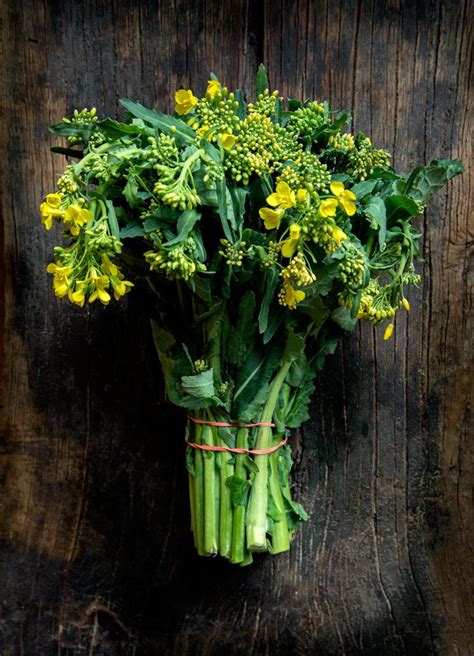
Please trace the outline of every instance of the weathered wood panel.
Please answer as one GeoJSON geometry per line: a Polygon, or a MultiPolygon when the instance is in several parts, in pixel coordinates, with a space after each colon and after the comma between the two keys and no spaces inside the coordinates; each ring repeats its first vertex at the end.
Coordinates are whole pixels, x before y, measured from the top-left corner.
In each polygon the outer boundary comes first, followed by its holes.
{"type": "Polygon", "coordinates": [[[44,233],[37,215],[38,204],[62,168],[59,158],[50,154],[47,125],[77,107],[96,105],[100,113],[117,114],[121,95],[169,109],[171,91],[182,82],[202,90],[211,69],[226,83],[251,90],[257,62],[267,63],[272,84],[287,95],[326,98],[353,111],[355,128],[370,132],[376,145],[393,150],[395,164],[403,168],[437,157],[470,157],[468,115],[472,12],[469,2],[362,2],[205,0],[92,2],[12,0],[2,3],[1,171],[3,340],[2,539],[0,641],[2,655],[239,654],[468,654],[472,651],[474,612],[469,596],[474,561],[470,542],[472,466],[468,446],[470,386],[469,339],[472,331],[467,258],[470,174],[456,180],[431,205],[424,220],[424,283],[411,297],[412,313],[398,320],[395,337],[388,345],[367,325],[348,338],[320,376],[310,423],[293,440],[298,465],[294,484],[313,517],[297,537],[290,555],[259,558],[252,568],[240,569],[194,556],[188,525],[181,416],[159,401],[161,384],[144,309],[137,295],[121,306],[81,311],[55,299],[44,269],[57,236],[44,233]]]}

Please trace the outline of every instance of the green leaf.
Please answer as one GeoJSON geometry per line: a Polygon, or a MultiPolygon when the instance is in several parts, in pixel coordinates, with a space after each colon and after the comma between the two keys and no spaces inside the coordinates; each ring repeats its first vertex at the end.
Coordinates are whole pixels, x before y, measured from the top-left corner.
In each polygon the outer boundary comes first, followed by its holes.
{"type": "Polygon", "coordinates": [[[135,103],[127,99],[121,98],[120,102],[131,115],[141,119],[147,124],[159,129],[164,132],[174,137],[179,143],[183,144],[191,143],[195,140],[196,136],[195,132],[183,121],[177,118],[163,114],[157,111],[145,107],[138,103],[135,103]]]}
{"type": "Polygon", "coordinates": [[[378,183],[378,180],[369,179],[356,184],[350,189],[356,196],[357,200],[361,200],[370,194],[378,183]]]}
{"type": "Polygon", "coordinates": [[[240,120],[244,120],[246,116],[247,109],[242,91],[239,89],[235,91],[235,100],[238,104],[237,111],[236,109],[236,114],[240,120]]]}
{"type": "Polygon", "coordinates": [[[265,275],[265,281],[266,283],[264,296],[260,308],[258,319],[259,333],[265,333],[268,325],[269,312],[272,301],[274,298],[275,292],[279,279],[278,272],[272,268],[266,270],[265,275]]]}
{"type": "Polygon", "coordinates": [[[190,376],[181,376],[181,387],[186,393],[193,397],[201,399],[207,399],[213,397],[215,393],[213,374],[212,368],[211,368],[203,372],[190,376]]]}
{"type": "Polygon", "coordinates": [[[231,497],[232,503],[234,507],[247,505],[248,496],[251,485],[251,483],[249,480],[245,480],[235,475],[226,478],[225,485],[231,490],[231,497]]]}
{"type": "Polygon", "coordinates": [[[108,221],[110,229],[112,235],[118,239],[120,238],[120,230],[117,218],[113,204],[110,200],[105,200],[108,211],[108,221]]]}
{"type": "Polygon", "coordinates": [[[105,135],[111,139],[119,139],[126,135],[138,135],[147,132],[151,133],[151,131],[143,126],[132,124],[123,123],[110,118],[106,118],[98,123],[101,130],[105,135]]]}
{"type": "Polygon", "coordinates": [[[309,415],[308,408],[311,396],[315,390],[315,386],[313,382],[314,376],[310,371],[298,387],[286,416],[286,426],[289,428],[298,428],[303,423],[309,419],[309,415]]]}
{"type": "Polygon", "coordinates": [[[236,227],[238,227],[240,232],[244,222],[245,206],[248,190],[244,188],[240,187],[234,187],[228,190],[231,198],[234,217],[236,227]]]}
{"type": "Polygon", "coordinates": [[[216,188],[218,203],[218,211],[221,221],[223,231],[226,238],[230,243],[234,243],[234,236],[232,232],[231,227],[235,229],[236,227],[231,196],[224,180],[220,179],[216,181],[216,188]]]}
{"type": "Polygon", "coordinates": [[[174,245],[183,241],[187,238],[189,234],[194,227],[196,223],[201,217],[200,213],[193,209],[189,210],[184,210],[178,219],[177,226],[177,236],[169,241],[164,245],[166,249],[166,247],[174,245]]]}
{"type": "Polygon", "coordinates": [[[255,333],[254,320],[254,315],[256,303],[255,293],[250,290],[245,293],[240,302],[238,310],[238,319],[234,329],[231,333],[229,339],[227,346],[226,358],[229,363],[234,364],[238,364],[246,355],[255,333]]]}
{"type": "Polygon", "coordinates": [[[439,189],[455,176],[463,172],[464,166],[460,160],[433,160],[429,166],[418,166],[409,177],[406,185],[405,194],[411,198],[426,203],[434,194],[439,189]]]}
{"type": "Polygon", "coordinates": [[[287,521],[289,530],[294,530],[301,523],[308,520],[309,516],[305,509],[304,509],[302,505],[292,500],[283,488],[283,499],[286,507],[287,515],[287,521]]]}
{"type": "Polygon", "coordinates": [[[338,129],[347,124],[350,124],[352,120],[352,117],[349,111],[345,110],[340,110],[336,115],[334,120],[332,124],[332,129],[336,128],[338,129]]]}
{"type": "Polygon", "coordinates": [[[85,142],[89,141],[91,135],[93,130],[93,126],[87,127],[80,124],[60,122],[49,126],[49,131],[54,134],[58,136],[67,137],[73,136],[78,137],[85,142]]]}
{"type": "Polygon", "coordinates": [[[319,349],[313,358],[311,362],[311,371],[315,374],[322,369],[326,356],[334,353],[337,348],[339,344],[339,338],[333,337],[330,334],[322,337],[322,341],[319,349]]]}
{"type": "Polygon", "coordinates": [[[195,449],[190,447],[189,446],[186,450],[186,456],[185,454],[186,462],[186,466],[187,470],[191,476],[195,477],[196,475],[195,464],[195,449]]]}
{"type": "Polygon", "coordinates": [[[395,221],[399,219],[405,219],[417,216],[419,213],[419,209],[414,200],[405,195],[395,195],[385,196],[385,203],[387,210],[389,219],[395,221]]]}
{"type": "Polygon", "coordinates": [[[128,223],[125,227],[121,229],[119,235],[120,239],[139,237],[144,236],[144,232],[143,225],[136,221],[128,223]]]}
{"type": "Polygon", "coordinates": [[[282,358],[282,362],[292,362],[300,356],[304,349],[305,343],[305,338],[289,329],[288,334],[287,342],[283,354],[282,358]]]}
{"type": "Polygon", "coordinates": [[[278,366],[283,351],[281,340],[273,340],[271,345],[266,347],[254,348],[238,371],[236,381],[236,391],[232,408],[233,416],[239,417],[240,421],[249,421],[260,415],[269,393],[269,384],[278,366]]]}
{"type": "Polygon", "coordinates": [[[345,307],[340,307],[331,312],[331,319],[336,323],[342,328],[347,331],[352,331],[357,323],[357,318],[352,317],[350,309],[345,307]]]}
{"type": "Polygon", "coordinates": [[[150,233],[160,229],[163,225],[163,221],[157,217],[148,217],[143,223],[143,229],[146,234],[150,233]]]}
{"type": "Polygon", "coordinates": [[[273,338],[277,332],[284,320],[285,316],[283,309],[280,305],[273,305],[270,311],[268,322],[265,332],[263,334],[263,343],[268,344],[273,338]]]}
{"type": "Polygon", "coordinates": [[[386,236],[386,223],[387,225],[386,208],[384,202],[380,197],[376,196],[371,199],[364,209],[366,214],[371,220],[371,226],[376,229],[378,229],[378,237],[379,245],[382,246],[385,244],[386,236]]]}
{"type": "Polygon", "coordinates": [[[245,467],[250,474],[250,475],[258,473],[259,469],[255,461],[251,458],[249,454],[244,454],[243,459],[243,463],[245,467]]]}
{"type": "Polygon", "coordinates": [[[263,94],[265,90],[269,88],[267,74],[265,66],[261,63],[258,68],[257,72],[256,81],[256,95],[263,94]]]}
{"type": "MultiPolygon", "coordinates": [[[[281,521],[283,514],[279,511],[272,494],[271,493],[271,489],[269,485],[268,487],[269,492],[268,496],[268,500],[267,515],[273,522],[277,522],[281,521]]],[[[273,531],[268,531],[271,533],[273,531]]]]}
{"type": "Polygon", "coordinates": [[[123,190],[123,194],[131,208],[135,208],[142,204],[142,200],[138,193],[138,186],[134,172],[132,171],[129,175],[125,186],[123,190]]]}

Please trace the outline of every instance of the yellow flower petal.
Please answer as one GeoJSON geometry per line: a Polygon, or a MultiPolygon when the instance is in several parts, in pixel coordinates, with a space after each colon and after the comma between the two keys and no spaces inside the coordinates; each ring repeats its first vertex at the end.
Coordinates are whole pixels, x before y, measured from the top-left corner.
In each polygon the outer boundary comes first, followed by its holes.
{"type": "Polygon", "coordinates": [[[344,195],[346,199],[351,200],[356,200],[356,196],[353,192],[349,190],[345,190],[344,195]]]}
{"type": "Polygon", "coordinates": [[[339,198],[339,202],[348,216],[353,216],[356,212],[356,205],[354,201],[349,199],[349,200],[343,195],[339,198]]]}
{"type": "Polygon", "coordinates": [[[280,199],[279,194],[275,193],[273,193],[266,198],[266,202],[273,207],[277,207],[280,203],[280,199]]]}
{"type": "Polygon", "coordinates": [[[298,303],[304,300],[305,296],[305,292],[301,290],[297,290],[294,292],[294,296],[297,303],[298,303]]]}
{"type": "Polygon", "coordinates": [[[60,194],[55,193],[51,193],[46,196],[45,201],[47,204],[54,208],[58,208],[59,207],[61,203],[62,197],[60,194]]]}
{"type": "Polygon", "coordinates": [[[176,105],[175,109],[176,113],[180,115],[184,115],[190,112],[197,103],[198,99],[194,95],[191,90],[181,89],[175,93],[175,97],[176,105]]]}
{"type": "Polygon", "coordinates": [[[282,181],[277,184],[275,192],[268,196],[266,200],[268,204],[274,207],[279,207],[284,209],[294,207],[296,203],[296,197],[294,193],[286,182],[282,181]]]}
{"type": "Polygon", "coordinates": [[[338,196],[342,193],[344,192],[344,186],[342,182],[338,181],[335,181],[330,184],[330,189],[332,193],[336,196],[338,196]]]}
{"type": "Polygon", "coordinates": [[[197,131],[198,136],[202,137],[206,136],[205,135],[209,130],[210,129],[208,125],[204,124],[206,125],[202,125],[197,131]]]}
{"type": "Polygon", "coordinates": [[[279,227],[281,219],[284,214],[284,210],[267,208],[260,208],[259,213],[260,217],[264,220],[265,227],[268,231],[279,227]]]}
{"type": "Polygon", "coordinates": [[[388,324],[385,330],[383,338],[385,340],[389,340],[392,335],[393,331],[394,325],[395,324],[392,323],[388,324]]]}
{"type": "Polygon", "coordinates": [[[42,222],[46,230],[50,230],[52,227],[52,220],[53,218],[50,214],[42,219],[42,222]]]}
{"type": "Polygon", "coordinates": [[[296,200],[298,204],[302,204],[305,203],[308,195],[308,193],[306,189],[299,189],[296,194],[296,200]]]}
{"type": "Polygon", "coordinates": [[[290,309],[294,309],[298,303],[305,299],[305,293],[301,290],[294,290],[289,284],[285,291],[285,303],[290,309]]]}
{"type": "Polygon", "coordinates": [[[297,240],[299,239],[301,230],[299,225],[297,224],[292,224],[289,229],[290,238],[293,240],[297,240]]]}
{"type": "Polygon", "coordinates": [[[209,80],[206,92],[213,99],[218,92],[221,86],[220,82],[216,80],[209,80]]]}
{"type": "Polygon", "coordinates": [[[342,241],[347,239],[347,236],[341,228],[338,227],[334,228],[334,229],[332,233],[332,237],[338,244],[342,241]]]}
{"type": "Polygon", "coordinates": [[[319,212],[321,216],[326,217],[335,216],[338,204],[336,198],[329,198],[322,201],[319,207],[319,212]]]}
{"type": "Polygon", "coordinates": [[[99,300],[104,304],[108,304],[110,302],[111,298],[110,294],[104,290],[100,288],[97,291],[99,300]]]}
{"type": "Polygon", "coordinates": [[[289,239],[284,242],[282,247],[281,250],[283,257],[287,258],[291,258],[295,252],[297,246],[298,240],[289,239]]]}
{"type": "Polygon", "coordinates": [[[228,151],[230,151],[234,145],[237,139],[235,136],[229,133],[224,133],[220,135],[220,138],[222,142],[223,148],[228,151]]]}

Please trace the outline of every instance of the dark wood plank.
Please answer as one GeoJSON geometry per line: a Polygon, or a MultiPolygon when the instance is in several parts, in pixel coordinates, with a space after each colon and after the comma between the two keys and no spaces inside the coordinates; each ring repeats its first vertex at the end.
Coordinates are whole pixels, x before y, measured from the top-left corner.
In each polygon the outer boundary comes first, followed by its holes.
{"type": "Polygon", "coordinates": [[[367,325],[348,337],[319,379],[310,422],[293,440],[297,462],[295,487],[313,517],[296,538],[290,555],[258,559],[252,568],[240,569],[194,556],[188,525],[181,415],[161,402],[161,382],[148,331],[147,314],[136,295],[127,304],[84,312],[54,299],[44,268],[58,235],[44,233],[37,215],[39,202],[62,167],[58,157],[50,155],[47,125],[77,107],[96,105],[100,113],[119,114],[118,97],[125,96],[169,110],[172,89],[185,82],[202,91],[211,69],[230,86],[252,87],[257,61],[266,61],[272,84],[288,95],[326,98],[353,111],[355,128],[369,132],[377,145],[393,151],[395,164],[403,169],[438,156],[470,159],[468,114],[472,11],[468,3],[277,0],[263,3],[194,1],[34,2],[4,2],[1,8],[2,41],[1,146],[6,155],[1,165],[3,339],[1,348],[4,377],[1,466],[2,536],[0,650],[6,656],[21,654],[268,654],[468,654],[472,646],[474,612],[468,594],[473,551],[470,543],[472,464],[468,456],[470,315],[467,256],[470,180],[467,173],[431,204],[424,221],[424,282],[411,296],[412,313],[398,321],[394,340],[387,344],[367,325]]]}

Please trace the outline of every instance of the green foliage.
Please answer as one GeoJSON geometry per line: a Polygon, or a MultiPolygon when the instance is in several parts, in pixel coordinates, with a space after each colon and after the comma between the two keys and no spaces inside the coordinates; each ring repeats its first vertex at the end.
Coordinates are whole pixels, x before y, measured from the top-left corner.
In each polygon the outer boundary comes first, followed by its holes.
{"type": "MultiPolygon", "coordinates": [[[[436,160],[403,176],[390,167],[388,151],[376,148],[364,133],[350,134],[351,115],[345,110],[334,110],[327,101],[284,99],[270,90],[264,65],[257,72],[255,102],[247,103],[241,90],[230,94],[213,73],[201,99],[189,89],[178,90],[175,115],[168,115],[123,98],[120,102],[126,111],[123,121],[97,117],[95,110],[84,109],[50,127],[52,133],[67,140],[64,146],[54,146],[53,152],[74,158],[40,207],[46,229],[60,222],[67,245],[55,247],[54,260],[49,266],[56,295],[79,305],[97,300],[106,304],[125,295],[134,285],[149,291],[147,302],[153,317],[152,328],[168,400],[199,420],[231,424],[224,427],[189,423],[187,440],[203,445],[266,449],[307,420],[317,373],[336,348],[342,331],[352,331],[359,320],[389,324],[388,336],[398,310],[407,311],[406,289],[420,280],[414,269],[420,254],[420,234],[414,222],[434,193],[464,170],[460,161],[436,160]],[[274,435],[268,426],[242,428],[242,422],[276,425],[274,435]]],[[[188,447],[185,462],[190,476],[197,549],[204,555],[220,553],[243,565],[251,560],[250,550],[285,551],[297,526],[309,516],[290,494],[291,450],[286,446],[269,455],[220,454],[188,447]]]]}

